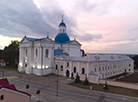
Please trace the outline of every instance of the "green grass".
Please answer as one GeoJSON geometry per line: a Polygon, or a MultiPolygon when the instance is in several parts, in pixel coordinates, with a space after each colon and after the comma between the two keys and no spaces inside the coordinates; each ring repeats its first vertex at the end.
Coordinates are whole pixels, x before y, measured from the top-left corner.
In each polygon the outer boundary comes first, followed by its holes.
{"type": "MultiPolygon", "coordinates": [[[[4,66],[4,69],[11,70],[18,70],[18,68],[6,66],[4,66]]],[[[0,67],[1,69],[3,68],[1,67],[0,67]]]]}
{"type": "Polygon", "coordinates": [[[68,85],[70,85],[78,87],[84,89],[90,89],[90,86],[92,86],[92,90],[105,92],[119,94],[131,96],[138,97],[138,90],[130,89],[116,86],[108,85],[109,90],[108,88],[108,90],[104,90],[103,87],[104,85],[103,84],[99,84],[98,86],[98,84],[94,84],[90,83],[89,85],[83,85],[83,82],[79,82],[81,83],[68,83],[68,85]]]}

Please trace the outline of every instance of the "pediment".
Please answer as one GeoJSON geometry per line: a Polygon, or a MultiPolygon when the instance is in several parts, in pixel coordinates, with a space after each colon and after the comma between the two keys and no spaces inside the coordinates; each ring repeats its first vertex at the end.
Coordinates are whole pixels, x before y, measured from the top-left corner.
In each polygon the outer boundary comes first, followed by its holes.
{"type": "Polygon", "coordinates": [[[81,45],[78,41],[74,40],[74,41],[69,44],[81,45]]]}
{"type": "Polygon", "coordinates": [[[28,43],[29,41],[25,38],[24,38],[19,42],[22,43],[28,43]]]}
{"type": "Polygon", "coordinates": [[[46,38],[41,41],[43,42],[52,42],[54,41],[50,38],[46,38]]]}

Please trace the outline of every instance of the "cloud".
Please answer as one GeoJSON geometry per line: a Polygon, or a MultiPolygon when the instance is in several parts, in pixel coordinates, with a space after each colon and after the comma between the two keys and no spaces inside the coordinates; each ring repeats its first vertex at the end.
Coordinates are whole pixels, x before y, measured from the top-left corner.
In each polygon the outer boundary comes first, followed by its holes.
{"type": "MultiPolygon", "coordinates": [[[[6,36],[15,37],[22,37],[26,34],[24,33],[27,32],[27,36],[38,37],[43,37],[47,35],[46,33],[49,32],[51,37],[54,37],[57,31],[58,25],[60,23],[61,19],[61,15],[65,14],[63,13],[65,12],[61,10],[56,8],[55,9],[52,13],[54,14],[52,14],[45,9],[44,12],[41,12],[39,8],[36,6],[32,0],[24,0],[18,1],[20,0],[13,0],[15,1],[11,3],[7,0],[3,1],[5,2],[0,1],[0,10],[1,8],[0,15],[1,13],[0,20],[0,34],[2,34],[6,36]],[[51,25],[52,24],[54,25],[51,25]]],[[[68,25],[74,25],[72,21],[71,23],[68,17],[66,17],[66,21],[68,22],[68,25]]],[[[43,7],[42,9],[44,9],[43,7]]],[[[71,30],[70,28],[69,30],[71,30]]]]}

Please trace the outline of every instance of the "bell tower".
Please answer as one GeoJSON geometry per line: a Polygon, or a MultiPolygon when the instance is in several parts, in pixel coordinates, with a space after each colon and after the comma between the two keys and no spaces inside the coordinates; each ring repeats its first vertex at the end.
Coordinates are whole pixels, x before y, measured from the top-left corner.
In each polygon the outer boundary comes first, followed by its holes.
{"type": "Polygon", "coordinates": [[[63,15],[62,14],[62,19],[60,24],[59,25],[59,33],[66,33],[66,24],[65,24],[63,19],[63,15]]]}

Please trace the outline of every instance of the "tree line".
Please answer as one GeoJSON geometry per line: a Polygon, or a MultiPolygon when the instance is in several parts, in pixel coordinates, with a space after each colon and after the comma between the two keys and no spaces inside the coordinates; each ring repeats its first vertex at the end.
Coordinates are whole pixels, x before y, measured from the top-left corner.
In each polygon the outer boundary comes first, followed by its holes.
{"type": "Polygon", "coordinates": [[[16,67],[18,67],[19,57],[19,42],[16,40],[12,40],[14,41],[10,41],[12,42],[7,46],[4,47],[4,50],[0,50],[0,59],[3,59],[5,62],[7,66],[16,67]]]}

